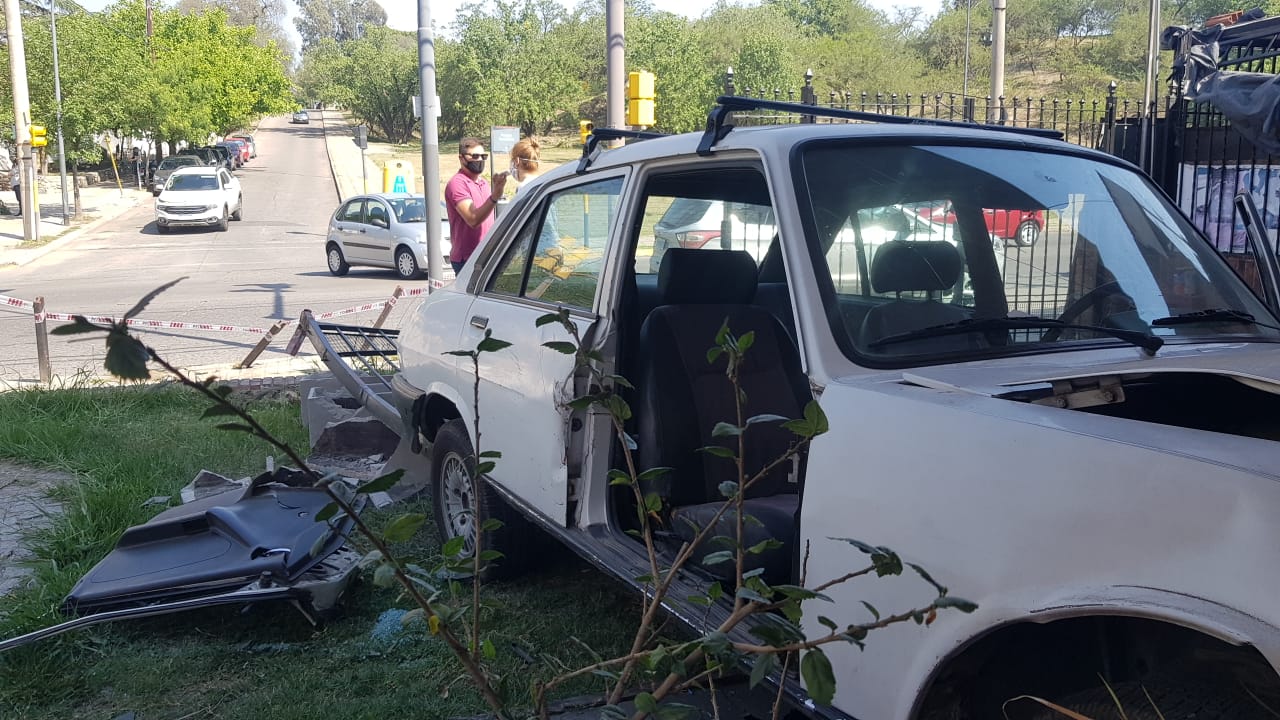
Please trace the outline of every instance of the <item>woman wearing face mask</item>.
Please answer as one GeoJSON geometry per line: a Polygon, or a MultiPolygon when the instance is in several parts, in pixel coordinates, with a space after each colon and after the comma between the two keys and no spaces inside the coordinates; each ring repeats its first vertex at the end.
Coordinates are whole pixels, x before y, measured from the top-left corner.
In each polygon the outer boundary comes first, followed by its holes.
{"type": "Polygon", "coordinates": [[[540,144],[531,137],[526,137],[517,142],[510,151],[511,163],[509,177],[517,182],[517,194],[532,180],[541,174],[540,157],[540,144]]]}

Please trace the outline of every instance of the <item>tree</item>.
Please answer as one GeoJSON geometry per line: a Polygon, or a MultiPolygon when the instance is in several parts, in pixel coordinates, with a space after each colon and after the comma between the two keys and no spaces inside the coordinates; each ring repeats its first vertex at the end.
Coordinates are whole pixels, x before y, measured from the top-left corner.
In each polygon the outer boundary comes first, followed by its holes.
{"type": "Polygon", "coordinates": [[[303,52],[326,37],[341,43],[359,38],[369,29],[376,26],[385,26],[387,19],[385,11],[375,0],[298,0],[299,16],[293,21],[302,39],[303,52]]]}
{"type": "Polygon", "coordinates": [[[292,39],[285,26],[287,11],[284,0],[180,0],[177,6],[178,10],[187,14],[199,13],[213,8],[220,8],[226,13],[229,23],[238,26],[254,27],[257,31],[256,43],[263,46],[273,41],[289,59],[293,57],[295,50],[292,39]]]}

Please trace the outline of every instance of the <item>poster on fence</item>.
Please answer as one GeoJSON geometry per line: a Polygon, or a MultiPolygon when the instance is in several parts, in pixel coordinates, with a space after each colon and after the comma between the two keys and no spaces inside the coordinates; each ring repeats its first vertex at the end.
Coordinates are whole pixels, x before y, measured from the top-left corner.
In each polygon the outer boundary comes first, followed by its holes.
{"type": "Polygon", "coordinates": [[[1262,217],[1272,246],[1276,247],[1280,226],[1280,167],[1264,166],[1208,166],[1183,164],[1179,193],[1179,206],[1206,235],[1220,252],[1243,253],[1247,248],[1247,238],[1244,224],[1234,211],[1234,197],[1241,192],[1249,192],[1262,217]]]}

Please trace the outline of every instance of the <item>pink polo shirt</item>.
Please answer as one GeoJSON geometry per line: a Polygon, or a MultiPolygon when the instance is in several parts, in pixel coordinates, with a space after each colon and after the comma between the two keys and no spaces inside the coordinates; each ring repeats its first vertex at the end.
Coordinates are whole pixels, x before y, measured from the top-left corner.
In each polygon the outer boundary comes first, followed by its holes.
{"type": "Polygon", "coordinates": [[[488,201],[491,196],[489,183],[481,176],[473,180],[460,169],[448,182],[445,189],[446,210],[450,225],[451,241],[450,262],[465,262],[472,254],[493,223],[492,211],[487,215],[481,224],[475,227],[470,226],[457,211],[457,204],[464,199],[470,199],[474,207],[478,207],[488,201]]]}

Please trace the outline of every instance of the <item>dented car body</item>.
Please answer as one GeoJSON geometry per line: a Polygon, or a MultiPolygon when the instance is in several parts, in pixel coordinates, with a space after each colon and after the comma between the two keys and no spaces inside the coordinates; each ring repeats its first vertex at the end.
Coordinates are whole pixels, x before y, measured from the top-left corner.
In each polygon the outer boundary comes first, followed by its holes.
{"type": "MultiPolygon", "coordinates": [[[[400,328],[401,371],[391,382],[405,428],[432,458],[438,519],[447,536],[475,532],[455,511],[459,464],[475,434],[470,360],[443,353],[472,348],[488,331],[512,347],[480,356],[478,385],[484,449],[503,453],[486,486],[508,506],[628,584],[648,569],[642,545],[626,534],[632,509],[606,478],[621,460],[606,416],[568,410],[564,401],[588,390],[570,358],[542,344],[565,339],[563,329],[534,320],[563,307],[610,371],[633,380],[634,435],[639,455],[679,468],[663,507],[691,512],[714,499],[681,478],[719,472],[708,460],[684,461],[671,449],[718,421],[717,388],[695,362],[713,343],[689,318],[740,321],[757,332],[761,397],[777,395],[777,408],[818,399],[831,424],[798,466],[758,501],[778,512],[767,524],[788,556],[773,572],[795,583],[803,557],[810,582],[839,576],[857,563],[837,536],[887,545],[980,607],[970,615],[948,614],[929,627],[903,624],[873,633],[866,647],[827,648],[839,682],[833,706],[808,710],[832,718],[998,717],[1004,701],[1026,693],[1065,702],[1112,687],[1183,688],[1209,707],[1236,708],[1243,691],[1263,699],[1280,692],[1280,577],[1274,571],[1280,532],[1280,330],[1274,286],[1253,294],[1158,189],[1134,168],[1109,156],[1026,134],[916,124],[801,125],[729,130],[717,122],[706,134],[646,139],[547,174],[510,208],[454,283],[426,297],[400,328]],[[778,225],[768,252],[675,248],[653,258],[653,220],[678,198],[767,206],[778,225]],[[1045,227],[1032,246],[992,246],[982,208],[1045,214],[1045,227]],[[924,205],[954,209],[945,239],[906,230],[887,241],[881,220],[924,205]]],[[[806,604],[805,631],[824,634],[818,613],[846,623],[868,618],[863,600],[885,612],[912,608],[930,592],[918,579],[901,576],[832,588],[834,605],[806,604]]],[[[685,605],[675,590],[668,608],[694,626],[715,623],[716,613],[685,605]]],[[[805,705],[798,677],[782,677],[794,700],[805,705]]],[[[709,568],[691,568],[688,589],[714,574],[709,568]]],[[[1259,243],[1259,263],[1274,268],[1274,252],[1259,243]]]]}

